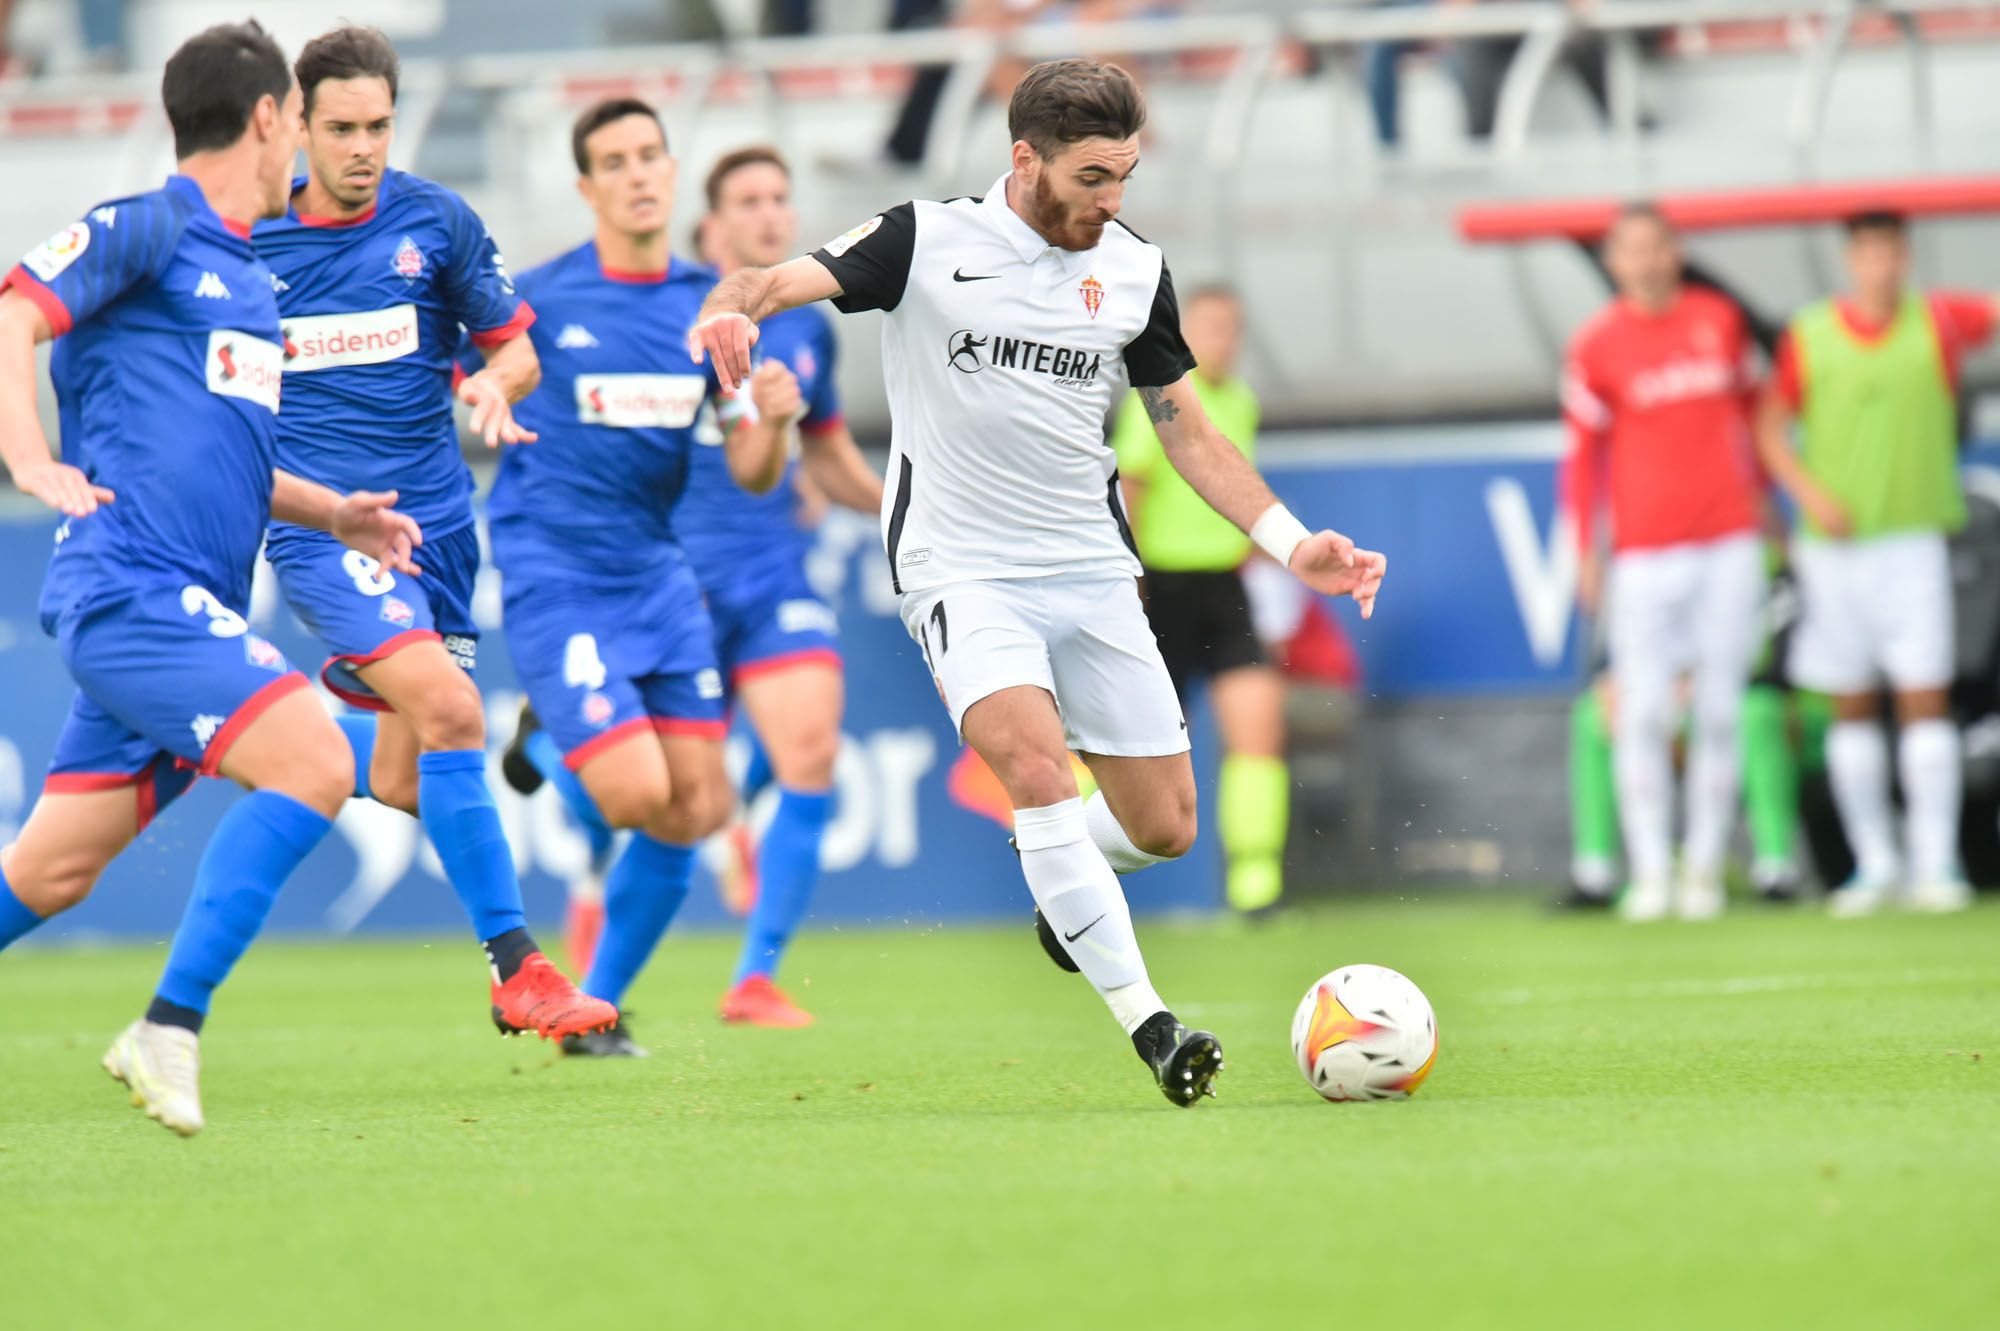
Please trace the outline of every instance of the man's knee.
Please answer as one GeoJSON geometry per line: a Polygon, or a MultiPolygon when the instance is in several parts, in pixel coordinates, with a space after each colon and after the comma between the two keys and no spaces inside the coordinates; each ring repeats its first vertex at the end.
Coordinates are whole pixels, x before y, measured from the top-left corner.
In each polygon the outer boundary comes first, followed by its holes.
{"type": "Polygon", "coordinates": [[[989,762],[1017,808],[1042,808],[1077,797],[1078,791],[1067,753],[1055,754],[1024,748],[999,755],[989,762]]]}
{"type": "Polygon", "coordinates": [[[837,726],[827,725],[790,736],[771,750],[773,770],[781,784],[794,787],[821,788],[830,782],[838,754],[839,734],[837,726]]]}
{"type": "Polygon", "coordinates": [[[355,775],[352,750],[328,717],[325,725],[307,728],[290,737],[282,754],[263,759],[256,768],[244,774],[250,787],[283,794],[332,819],[355,790],[355,775]]]}
{"type": "Polygon", "coordinates": [[[105,862],[90,852],[68,852],[39,863],[26,863],[17,855],[10,855],[5,862],[8,887],[20,901],[45,919],[79,904],[88,897],[103,869],[105,862]]]}
{"type": "Polygon", "coordinates": [[[670,802],[657,827],[649,829],[651,835],[670,844],[688,845],[699,841],[718,831],[727,821],[730,809],[730,798],[724,782],[717,780],[687,780],[675,784],[670,802]]]}
{"type": "Polygon", "coordinates": [[[427,685],[408,710],[399,709],[415,730],[421,748],[428,752],[479,749],[485,746],[484,706],[476,685],[461,673],[453,672],[427,685]]]}
{"type": "Polygon", "coordinates": [[[1183,800],[1179,798],[1154,804],[1136,821],[1138,826],[1127,825],[1124,829],[1136,848],[1147,854],[1166,859],[1176,859],[1186,854],[1196,840],[1198,820],[1194,795],[1190,789],[1183,800]]]}
{"type": "Polygon", "coordinates": [[[592,797],[607,822],[614,828],[641,831],[653,836],[672,815],[672,794],[665,780],[622,781],[604,791],[591,790],[592,797]]]}

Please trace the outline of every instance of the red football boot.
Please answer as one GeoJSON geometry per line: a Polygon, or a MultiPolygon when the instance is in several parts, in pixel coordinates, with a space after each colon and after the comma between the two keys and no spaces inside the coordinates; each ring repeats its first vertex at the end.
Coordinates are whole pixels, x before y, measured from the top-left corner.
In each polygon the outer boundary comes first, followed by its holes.
{"type": "Polygon", "coordinates": [[[591,897],[573,893],[569,898],[565,926],[565,946],[573,971],[587,976],[604,925],[605,907],[602,897],[591,897]]]}
{"type": "Polygon", "coordinates": [[[532,953],[509,981],[492,986],[492,1020],[504,1036],[533,1031],[547,1041],[608,1028],[618,1020],[618,1010],[611,1004],[584,994],[539,951],[532,953]]]}
{"type": "Polygon", "coordinates": [[[752,975],[741,982],[724,997],[720,1009],[720,1016],[724,1022],[775,1028],[798,1028],[813,1025],[814,1017],[799,1007],[765,975],[752,975]]]}

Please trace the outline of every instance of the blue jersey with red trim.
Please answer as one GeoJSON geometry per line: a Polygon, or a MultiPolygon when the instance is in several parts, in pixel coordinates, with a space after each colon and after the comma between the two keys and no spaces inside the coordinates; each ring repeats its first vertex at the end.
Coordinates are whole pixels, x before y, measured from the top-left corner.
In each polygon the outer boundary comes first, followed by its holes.
{"type": "Polygon", "coordinates": [[[710,366],[694,364],[687,351],[687,335],[718,274],[708,267],[675,259],[665,274],[631,274],[605,270],[591,241],[521,276],[521,289],[540,315],[531,333],[543,373],[537,390],[515,407],[516,420],[539,435],[538,442],[506,450],[487,508],[496,563],[509,578],[547,576],[553,568],[566,578],[620,586],[657,575],[683,560],[670,516],[687,483],[690,455],[698,438],[722,440],[718,406],[728,415],[710,366]]]}
{"type": "Polygon", "coordinates": [[[4,282],[37,304],[58,336],[50,368],[59,403],[62,456],[117,497],[91,515],[63,522],[45,581],[40,611],[50,632],[66,610],[150,581],[185,579],[238,608],[247,605],[252,571],[270,508],[283,356],[271,273],[249,241],[214,212],[194,180],[174,175],[161,190],[106,202],[27,255],[4,282]]]}
{"type": "Polygon", "coordinates": [[[275,274],[285,339],[287,407],[280,421],[280,466],[337,490],[398,490],[398,506],[434,537],[471,524],[472,479],[459,450],[452,409],[451,374],[462,325],[480,345],[494,346],[523,332],[535,316],[518,294],[484,222],[454,192],[419,177],[389,169],[383,175],[375,207],[354,220],[334,223],[292,212],[256,227],[255,243],[275,274]]]}
{"type": "MultiPolygon", "coordinates": [[[[720,587],[752,570],[801,561],[810,545],[809,534],[799,525],[795,459],[779,484],[764,495],[752,495],[734,482],[720,446],[695,449],[685,496],[674,517],[674,529],[704,589],[720,587]]],[[[753,353],[757,360],[776,359],[788,365],[798,380],[805,409],[799,428],[808,433],[838,427],[843,419],[834,373],[837,346],[830,321],[818,306],[803,306],[764,319],[753,353]]]]}

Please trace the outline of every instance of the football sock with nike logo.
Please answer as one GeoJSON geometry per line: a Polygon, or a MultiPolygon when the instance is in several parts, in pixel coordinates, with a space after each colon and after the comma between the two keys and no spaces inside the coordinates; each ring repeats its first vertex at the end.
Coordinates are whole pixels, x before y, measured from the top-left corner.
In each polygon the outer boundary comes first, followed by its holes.
{"type": "Polygon", "coordinates": [[[1081,797],[1050,806],[1015,810],[1015,839],[1024,876],[1045,919],[1063,940],[1066,949],[1129,1035],[1165,1006],[1149,982],[1123,893],[1108,861],[1093,843],[1081,797]]]}

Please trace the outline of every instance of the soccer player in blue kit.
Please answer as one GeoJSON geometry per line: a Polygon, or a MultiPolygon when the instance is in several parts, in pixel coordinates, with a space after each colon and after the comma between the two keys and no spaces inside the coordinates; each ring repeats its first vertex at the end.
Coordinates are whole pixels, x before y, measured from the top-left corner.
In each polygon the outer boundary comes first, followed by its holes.
{"type": "MultiPolygon", "coordinates": [[[[804,572],[812,535],[800,520],[799,470],[828,500],[875,518],[884,490],[845,426],[834,376],[837,346],[829,318],[815,305],[774,314],[764,325],[758,347],[762,359],[790,366],[807,407],[799,422],[800,462],[774,492],[754,497],[733,484],[715,449],[698,449],[674,526],[707,598],[725,681],[760,744],[744,794],[754,795],[760,774],[777,783],[778,805],[757,849],[757,890],[734,980],[719,1009],[725,1021],[779,1027],[808,1025],[812,1018],[772,982],[786,946],[804,915],[819,875],[820,844],[829,819],[844,692],[835,613],[817,596],[804,572]]],[[[707,232],[725,275],[741,268],[775,266],[793,253],[798,234],[787,163],[773,147],[751,146],[723,155],[706,176],[707,232]]]]}
{"type": "MultiPolygon", "coordinates": [[[[335,487],[393,487],[426,534],[420,576],[399,575],[318,532],[280,521],[270,531],[266,550],[289,606],[333,652],[321,675],[336,696],[377,716],[349,719],[343,727],[356,749],[357,793],[418,816],[481,940],[492,970],[491,1018],[504,1033],[531,1030],[550,1040],[612,1025],[616,1010],[582,994],[538,949],[526,929],[513,859],[485,777],[484,705],[472,677],[478,633],[469,608],[479,561],[470,475],[460,455],[452,411],[453,357],[464,325],[486,362],[456,388],[488,446],[533,441],[512,419],[510,404],[533,390],[539,369],[526,331],[535,315],[516,293],[489,233],[463,201],[442,187],[387,167],[398,75],[396,52],[374,28],[342,27],[308,42],[297,61],[309,175],[293,184],[288,208],[256,231],[257,249],[274,273],[285,338],[286,408],[279,421],[279,458],[288,469],[335,487]]],[[[206,921],[192,914],[182,930],[198,932],[206,921]]]]}
{"type": "MultiPolygon", "coordinates": [[[[690,454],[715,453],[732,484],[763,492],[778,484],[793,420],[803,409],[796,379],[777,362],[761,366],[746,385],[755,413],[723,400],[711,374],[692,363],[685,346],[696,310],[717,281],[714,270],[671,257],[667,241],[676,166],[656,113],[643,101],[616,97],[584,110],[571,136],[581,194],[596,216],[595,238],[521,277],[521,289],[541,315],[532,333],[545,377],[518,412],[540,442],[505,454],[488,509],[495,560],[502,572],[505,625],[511,654],[539,722],[606,822],[633,833],[606,880],[605,923],[583,989],[616,1004],[646,961],[688,890],[696,843],[719,827],[731,802],[722,760],[724,693],[703,598],[669,517],[691,474],[690,454]]],[[[641,1056],[623,1020],[614,1029],[565,1039],[565,1052],[596,1056],[641,1056]]]]}
{"type": "Polygon", "coordinates": [[[213,918],[199,939],[177,938],[151,1008],[116,1039],[103,1063],[148,1114],[183,1136],[201,1130],[198,1035],[213,992],[256,935],[283,880],[324,836],[353,782],[349,746],[303,677],[245,622],[256,555],[271,517],[312,528],[388,568],[409,569],[416,524],[389,509],[393,492],[346,495],[275,469],[283,350],[272,274],[249,242],[252,222],[284,212],[301,102],[280,48],[255,22],[211,28],[186,42],[168,62],[161,88],[179,167],[162,189],[105,203],[32,252],[0,282],[0,452],[17,486],[65,515],[44,584],[40,615],[79,687],[42,791],[17,841],[0,853],[0,949],[86,896],[105,867],[197,773],[227,777],[250,790],[220,821],[196,869],[190,907],[213,918]],[[65,462],[53,461],[35,409],[33,346],[51,340],[65,462]]]}

